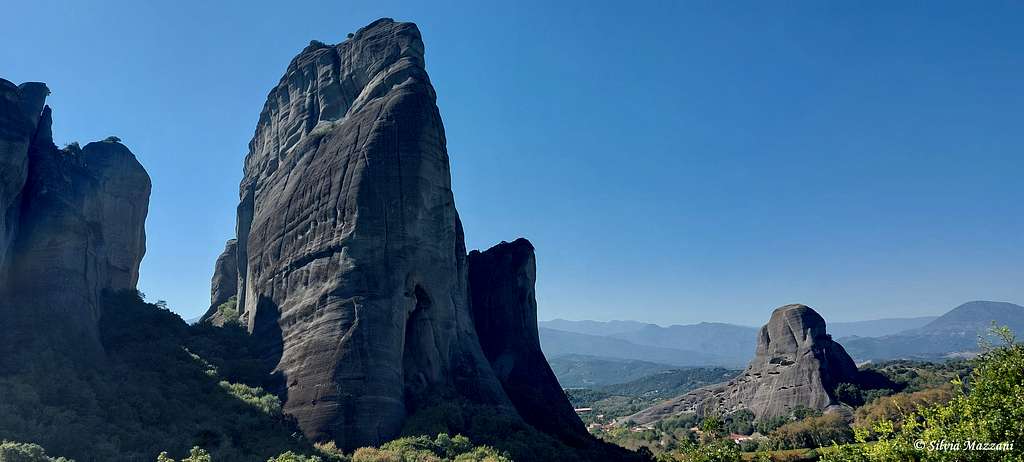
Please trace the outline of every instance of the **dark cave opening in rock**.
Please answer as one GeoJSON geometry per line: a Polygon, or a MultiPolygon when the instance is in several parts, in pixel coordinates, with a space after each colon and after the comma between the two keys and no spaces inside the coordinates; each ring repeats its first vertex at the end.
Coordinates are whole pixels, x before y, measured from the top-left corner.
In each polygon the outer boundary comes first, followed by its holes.
{"type": "Polygon", "coordinates": [[[435,374],[432,370],[436,363],[433,359],[435,349],[430,310],[432,301],[423,286],[417,285],[414,290],[413,295],[415,303],[413,310],[409,313],[406,321],[403,354],[404,399],[407,412],[412,413],[418,406],[422,404],[435,374]]]}

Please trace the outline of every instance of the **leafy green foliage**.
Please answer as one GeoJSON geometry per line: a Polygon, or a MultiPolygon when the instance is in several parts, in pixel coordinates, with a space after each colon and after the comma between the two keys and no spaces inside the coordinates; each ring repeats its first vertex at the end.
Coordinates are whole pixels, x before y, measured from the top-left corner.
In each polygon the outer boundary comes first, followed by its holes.
{"type": "MultiPolygon", "coordinates": [[[[897,392],[905,392],[910,393],[945,385],[956,379],[966,377],[972,372],[972,362],[964,360],[956,360],[941,362],[934,362],[907,360],[893,360],[868,365],[863,368],[861,372],[874,372],[889,379],[894,384],[888,387],[897,392]]],[[[867,398],[864,403],[871,402],[867,398]]]]}
{"type": "Polygon", "coordinates": [[[279,416],[282,411],[282,406],[280,400],[277,396],[266,393],[262,388],[239,383],[232,383],[225,381],[220,381],[219,386],[231,395],[245,403],[258,409],[269,416],[279,416]]]}
{"type": "MultiPolygon", "coordinates": [[[[144,302],[136,292],[106,295],[99,332],[107,356],[96,364],[74,361],[59,344],[60,340],[41,337],[0,360],[0,391],[0,435],[13,440],[36,442],[51,452],[83,460],[152,460],[163,450],[171,457],[183,456],[196,446],[204,448],[218,461],[262,460],[287,450],[312,452],[311,444],[295,438],[296,426],[282,415],[274,396],[261,391],[259,381],[237,386],[236,378],[245,376],[246,366],[227,366],[235,377],[225,376],[218,364],[230,364],[229,356],[217,357],[215,332],[191,329],[176,315],[157,305],[144,302]]],[[[232,353],[245,357],[246,348],[239,346],[232,353]]]]}
{"type": "Polygon", "coordinates": [[[656,458],[657,462],[738,462],[741,460],[740,447],[732,441],[726,440],[716,440],[705,444],[685,444],[677,450],[663,453],[656,458]]]}
{"type": "Polygon", "coordinates": [[[754,425],[755,415],[750,411],[745,409],[741,409],[726,416],[724,420],[726,433],[731,433],[745,435],[751,435],[754,431],[754,425]]]}
{"type": "Polygon", "coordinates": [[[217,307],[217,311],[219,316],[225,325],[236,325],[240,323],[240,313],[237,304],[237,296],[231,296],[228,300],[217,307]]]}
{"type": "Polygon", "coordinates": [[[74,461],[61,457],[54,458],[47,455],[45,450],[40,446],[35,444],[4,441],[0,443],[0,462],[74,462],[74,461]]]}
{"type": "MultiPolygon", "coordinates": [[[[180,462],[212,462],[210,454],[204,449],[197,447],[192,447],[188,456],[180,460],[180,462]]],[[[161,452],[157,457],[157,462],[178,462],[168,456],[166,452],[161,452]]]]}
{"type": "MultiPolygon", "coordinates": [[[[441,400],[436,404],[416,411],[405,423],[402,434],[411,437],[422,435],[445,433],[451,434],[456,433],[466,434],[475,441],[500,448],[510,454],[517,460],[549,460],[555,455],[570,460],[578,456],[572,450],[545,434],[540,433],[532,427],[510,419],[489,406],[476,405],[460,399],[441,400]]],[[[382,451],[389,448],[382,446],[382,451]]]]}
{"type": "Polygon", "coordinates": [[[948,403],[927,405],[899,416],[896,420],[881,419],[875,422],[870,429],[858,428],[856,432],[857,445],[836,445],[825,451],[822,458],[824,462],[897,461],[911,460],[926,461],[976,461],[997,460],[1024,461],[1024,391],[1024,345],[1017,343],[1007,328],[999,328],[993,332],[1003,341],[1000,347],[986,346],[983,354],[973,361],[973,369],[967,381],[955,380],[953,397],[948,403]],[[936,450],[935,446],[943,443],[956,446],[948,450],[936,450]],[[972,444],[980,444],[991,450],[970,450],[972,444]]]}
{"type": "Polygon", "coordinates": [[[399,438],[383,445],[379,449],[371,448],[361,448],[352,455],[352,462],[384,462],[397,461],[454,462],[511,462],[511,458],[506,454],[492,447],[486,446],[474,446],[467,437],[459,435],[451,437],[446,434],[439,434],[436,438],[432,439],[425,436],[399,438]]]}
{"type": "Polygon", "coordinates": [[[816,448],[836,444],[850,443],[854,441],[854,432],[846,423],[842,416],[836,413],[831,413],[824,415],[812,415],[786,424],[773,431],[769,436],[768,447],[776,449],[816,448]]]}

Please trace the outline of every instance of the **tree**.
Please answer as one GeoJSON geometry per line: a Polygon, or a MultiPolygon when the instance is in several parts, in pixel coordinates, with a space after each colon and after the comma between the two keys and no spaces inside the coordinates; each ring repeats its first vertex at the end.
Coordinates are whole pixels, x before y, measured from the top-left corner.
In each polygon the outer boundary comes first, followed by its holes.
{"type": "Polygon", "coordinates": [[[991,460],[1024,461],[1024,392],[1024,345],[1017,342],[1008,328],[993,328],[993,334],[1004,343],[997,347],[983,343],[984,352],[974,360],[974,367],[967,381],[954,380],[954,396],[948,403],[927,405],[903,417],[901,424],[884,418],[874,423],[870,429],[860,428],[856,429],[856,438],[860,445],[835,446],[825,451],[821,460],[825,462],[898,461],[909,460],[928,461],[984,461],[991,460]],[[930,445],[942,442],[961,445],[961,450],[942,451],[930,449],[930,445]],[[972,450],[966,445],[982,446],[985,450],[972,450]]]}

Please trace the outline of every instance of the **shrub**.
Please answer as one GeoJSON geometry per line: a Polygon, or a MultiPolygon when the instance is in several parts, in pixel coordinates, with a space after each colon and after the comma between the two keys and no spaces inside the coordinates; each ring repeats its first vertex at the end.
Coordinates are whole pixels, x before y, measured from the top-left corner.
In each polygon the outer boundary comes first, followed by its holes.
{"type": "Polygon", "coordinates": [[[909,460],[924,461],[951,461],[1024,460],[1024,424],[1024,406],[1021,401],[1024,397],[1024,345],[1017,343],[1007,328],[995,328],[993,333],[1005,343],[998,347],[983,344],[984,352],[974,360],[968,381],[953,380],[953,396],[947,403],[927,404],[915,411],[902,416],[902,421],[896,422],[883,418],[874,422],[870,429],[858,428],[855,435],[859,445],[835,445],[823,452],[822,462],[899,461],[909,460]],[[931,451],[916,445],[942,441],[963,444],[969,442],[996,445],[1002,443],[1011,444],[998,451],[967,450],[955,451],[931,451]]]}
{"type": "Polygon", "coordinates": [[[839,443],[848,443],[854,440],[853,430],[847,425],[842,416],[837,413],[831,413],[825,415],[813,416],[786,424],[773,431],[769,436],[769,446],[779,449],[816,448],[839,443]]]}
{"type": "Polygon", "coordinates": [[[49,457],[41,446],[35,444],[4,441],[0,443],[0,462],[75,462],[61,457],[55,458],[49,457]]]}

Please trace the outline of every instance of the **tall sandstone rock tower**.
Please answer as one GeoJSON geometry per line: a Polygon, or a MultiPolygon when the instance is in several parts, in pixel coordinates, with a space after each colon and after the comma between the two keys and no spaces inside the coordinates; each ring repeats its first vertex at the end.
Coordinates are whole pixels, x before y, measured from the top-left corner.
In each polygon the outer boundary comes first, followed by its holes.
{"type": "Polygon", "coordinates": [[[804,305],[793,304],[774,309],[769,322],[758,331],[755,356],[741,375],[728,382],[701,388],[651,407],[623,420],[639,424],[646,424],[671,416],[685,413],[725,415],[743,409],[751,411],[758,420],[786,416],[797,406],[823,410],[838,403],[834,395],[835,386],[843,382],[856,383],[858,373],[856,365],[840,344],[834,341],[826,331],[826,322],[816,311],[804,305]]]}
{"type": "Polygon", "coordinates": [[[18,85],[0,78],[0,318],[5,326],[0,333],[0,361],[6,349],[35,345],[44,339],[60,343],[65,353],[86,357],[102,355],[97,324],[101,315],[101,295],[104,290],[134,290],[138,280],[141,261],[145,252],[145,224],[151,187],[150,178],[133,154],[115,138],[59,150],[53,143],[51,129],[51,109],[44,104],[49,91],[45,84],[34,82],[18,85]]]}
{"type": "Polygon", "coordinates": [[[478,288],[480,296],[492,289],[523,298],[514,303],[489,303],[478,310],[510,310],[487,318],[517,320],[515,326],[485,325],[487,352],[522,351],[511,374],[496,375],[491,364],[508,360],[484,355],[469,294],[470,277],[462,226],[454,204],[445,135],[433,88],[424,66],[424,45],[416,25],[381,18],[336,46],[313,42],[291,62],[279,84],[270,91],[245,160],[235,242],[229,242],[215,269],[210,310],[203,321],[217,324],[216,304],[236,295],[243,322],[258,343],[269,370],[278,378],[285,412],[294,417],[307,437],[316,440],[332,439],[345,449],[377,444],[398,436],[408,418],[427,407],[457,402],[481,405],[503,418],[547,431],[537,409],[525,410],[524,404],[546,404],[567,427],[548,434],[570,447],[594,449],[602,446],[587,435],[542,356],[536,336],[536,303],[533,299],[532,245],[527,259],[498,269],[511,278],[529,269],[531,276],[515,289],[489,279],[478,288]],[[517,340],[520,328],[532,329],[534,335],[517,340]],[[521,395],[540,392],[540,402],[521,395]],[[225,282],[237,273],[237,287],[225,282]],[[541,373],[530,381],[531,367],[541,373]]]}

